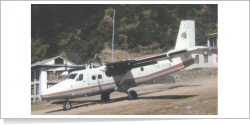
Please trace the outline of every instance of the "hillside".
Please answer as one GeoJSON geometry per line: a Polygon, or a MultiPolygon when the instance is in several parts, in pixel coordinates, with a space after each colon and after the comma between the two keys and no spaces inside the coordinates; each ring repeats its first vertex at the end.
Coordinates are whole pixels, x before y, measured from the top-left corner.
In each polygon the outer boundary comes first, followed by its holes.
{"type": "Polygon", "coordinates": [[[39,5],[33,4],[31,7],[31,28],[32,32],[31,37],[31,63],[32,63],[59,55],[64,57],[77,64],[86,63],[89,59],[93,58],[96,53],[100,53],[99,55],[107,60],[111,58],[110,54],[112,37],[113,21],[113,11],[115,8],[115,48],[115,60],[132,58],[144,55],[145,54],[152,54],[164,52],[168,50],[174,46],[180,23],[181,20],[195,20],[196,32],[196,45],[202,45],[206,43],[206,34],[217,32],[218,18],[218,4],[204,5],[184,5],[180,4],[164,5],[126,5],[74,5],[39,5]]]}

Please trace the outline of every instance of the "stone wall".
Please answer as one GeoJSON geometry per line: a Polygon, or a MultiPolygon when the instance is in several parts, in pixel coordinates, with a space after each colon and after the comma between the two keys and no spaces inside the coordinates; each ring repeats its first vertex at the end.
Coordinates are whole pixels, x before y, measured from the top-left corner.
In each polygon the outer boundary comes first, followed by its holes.
{"type": "Polygon", "coordinates": [[[218,68],[197,68],[199,69],[187,70],[183,70],[167,75],[156,79],[152,81],[150,81],[146,84],[169,84],[178,82],[187,81],[191,81],[196,78],[204,77],[209,76],[218,76],[218,68]]]}

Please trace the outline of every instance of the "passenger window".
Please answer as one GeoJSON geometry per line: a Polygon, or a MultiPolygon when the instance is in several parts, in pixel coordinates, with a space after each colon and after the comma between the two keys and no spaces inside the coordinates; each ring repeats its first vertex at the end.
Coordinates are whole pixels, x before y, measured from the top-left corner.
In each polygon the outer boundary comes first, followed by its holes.
{"type": "Polygon", "coordinates": [[[141,67],[141,71],[144,71],[144,69],[145,68],[141,67]]]}
{"type": "Polygon", "coordinates": [[[92,78],[92,80],[95,80],[96,78],[97,77],[93,75],[92,78]]]}
{"type": "Polygon", "coordinates": [[[102,75],[100,73],[98,76],[98,79],[102,79],[102,75]]]}

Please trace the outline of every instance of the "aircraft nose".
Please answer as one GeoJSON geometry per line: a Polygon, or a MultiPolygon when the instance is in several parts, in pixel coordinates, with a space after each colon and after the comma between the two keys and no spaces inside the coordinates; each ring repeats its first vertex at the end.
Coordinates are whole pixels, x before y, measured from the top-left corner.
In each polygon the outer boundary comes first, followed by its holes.
{"type": "Polygon", "coordinates": [[[58,98],[58,97],[60,94],[60,89],[63,88],[64,82],[61,82],[45,90],[41,93],[41,98],[44,99],[53,99],[58,98]]]}
{"type": "Polygon", "coordinates": [[[48,99],[52,98],[52,97],[55,92],[54,88],[56,88],[54,86],[45,90],[41,93],[41,98],[44,99],[48,99]]]}
{"type": "Polygon", "coordinates": [[[42,92],[41,95],[42,100],[43,99],[47,99],[49,97],[48,94],[49,96],[48,90],[46,90],[42,92]]]}

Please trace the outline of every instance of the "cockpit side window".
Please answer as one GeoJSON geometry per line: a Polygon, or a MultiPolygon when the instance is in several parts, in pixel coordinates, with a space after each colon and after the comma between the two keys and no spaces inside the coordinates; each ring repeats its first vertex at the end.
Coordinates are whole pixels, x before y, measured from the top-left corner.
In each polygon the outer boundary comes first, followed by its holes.
{"type": "Polygon", "coordinates": [[[74,78],[78,75],[76,74],[70,74],[68,78],[66,79],[76,79],[74,78]]]}
{"type": "Polygon", "coordinates": [[[83,79],[83,74],[80,74],[77,80],[78,81],[82,81],[83,79]]]}

